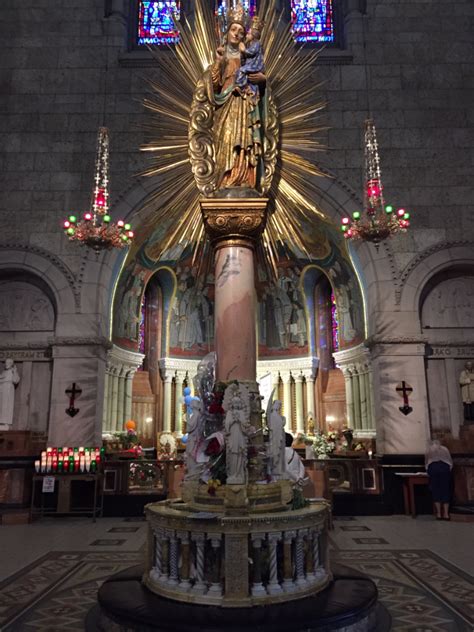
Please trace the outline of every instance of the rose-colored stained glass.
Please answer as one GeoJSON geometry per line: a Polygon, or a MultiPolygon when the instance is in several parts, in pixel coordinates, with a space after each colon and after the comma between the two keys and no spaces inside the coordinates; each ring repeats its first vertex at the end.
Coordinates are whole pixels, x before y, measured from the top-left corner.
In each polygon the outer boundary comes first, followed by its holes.
{"type": "Polygon", "coordinates": [[[339,351],[339,325],[337,312],[337,308],[334,294],[335,293],[331,292],[331,298],[330,296],[331,304],[331,318],[332,338],[333,352],[339,351]]]}

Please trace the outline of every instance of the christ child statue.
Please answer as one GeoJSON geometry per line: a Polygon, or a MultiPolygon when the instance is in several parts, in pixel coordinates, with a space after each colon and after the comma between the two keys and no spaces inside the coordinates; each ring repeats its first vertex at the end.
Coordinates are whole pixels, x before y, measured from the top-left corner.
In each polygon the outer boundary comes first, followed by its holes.
{"type": "Polygon", "coordinates": [[[235,80],[235,84],[243,92],[251,95],[257,98],[259,91],[259,86],[249,82],[248,74],[260,73],[264,73],[264,68],[263,49],[260,41],[261,33],[264,24],[257,16],[253,20],[245,41],[239,44],[239,48],[241,55],[241,67],[236,71],[235,80]]]}

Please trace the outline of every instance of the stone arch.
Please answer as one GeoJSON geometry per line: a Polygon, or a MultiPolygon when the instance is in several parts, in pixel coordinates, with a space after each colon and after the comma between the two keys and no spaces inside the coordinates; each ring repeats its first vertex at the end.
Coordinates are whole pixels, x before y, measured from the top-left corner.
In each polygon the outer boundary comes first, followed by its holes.
{"type": "Polygon", "coordinates": [[[419,315],[420,305],[425,288],[429,281],[444,270],[465,266],[474,266],[474,243],[466,241],[462,242],[441,242],[423,251],[409,263],[400,276],[400,297],[399,302],[401,310],[415,313],[419,315]]]}
{"type": "MultiPolygon", "coordinates": [[[[361,242],[357,244],[348,244],[348,253],[357,276],[363,295],[366,313],[372,311],[380,300],[377,294],[370,291],[380,281],[389,282],[393,288],[393,299],[395,303],[395,288],[400,274],[396,267],[390,242],[383,243],[377,251],[371,244],[361,242]]],[[[363,206],[363,201],[350,185],[328,170],[322,169],[324,176],[313,179],[319,193],[313,201],[338,231],[343,216],[351,216],[354,211],[360,211],[363,206]]],[[[136,233],[143,223],[149,219],[155,208],[149,202],[151,196],[159,190],[160,177],[150,178],[143,177],[138,180],[113,203],[112,212],[114,216],[123,218],[131,223],[136,233]]],[[[120,276],[125,253],[105,253],[104,260],[109,269],[103,283],[110,289],[110,294],[114,294],[120,276]]]]}
{"type": "Polygon", "coordinates": [[[0,271],[5,275],[10,274],[14,275],[23,274],[39,280],[43,287],[47,287],[56,309],[56,325],[58,329],[69,316],[80,312],[80,294],[76,286],[76,278],[70,269],[56,256],[41,248],[17,244],[17,245],[4,246],[0,262],[0,271]]]}

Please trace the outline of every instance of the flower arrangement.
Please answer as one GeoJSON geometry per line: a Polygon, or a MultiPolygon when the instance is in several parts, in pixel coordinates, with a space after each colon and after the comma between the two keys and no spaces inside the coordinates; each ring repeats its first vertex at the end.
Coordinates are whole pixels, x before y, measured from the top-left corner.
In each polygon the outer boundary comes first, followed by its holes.
{"type": "Polygon", "coordinates": [[[318,458],[322,459],[326,457],[334,451],[336,446],[336,437],[332,436],[336,433],[331,432],[331,436],[317,431],[313,439],[313,449],[315,453],[318,458]]]}
{"type": "Polygon", "coordinates": [[[296,438],[296,443],[299,444],[303,443],[305,445],[312,448],[316,457],[323,459],[333,452],[336,448],[339,437],[338,433],[332,430],[327,433],[322,433],[321,431],[317,430],[314,435],[310,436],[311,435],[298,434],[296,438]]]}
{"type": "Polygon", "coordinates": [[[129,430],[114,433],[114,438],[115,436],[119,443],[123,445],[125,449],[133,448],[133,447],[137,446],[139,442],[137,432],[133,429],[127,429],[129,430]]]}

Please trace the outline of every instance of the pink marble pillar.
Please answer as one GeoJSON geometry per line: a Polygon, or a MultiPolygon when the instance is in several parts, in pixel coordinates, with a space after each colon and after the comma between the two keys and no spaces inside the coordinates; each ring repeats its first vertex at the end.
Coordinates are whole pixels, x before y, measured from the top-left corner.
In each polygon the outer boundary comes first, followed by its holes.
{"type": "Polygon", "coordinates": [[[256,381],[256,322],[255,318],[256,300],[254,281],[254,255],[252,247],[236,240],[232,244],[231,240],[222,242],[216,249],[215,262],[215,345],[217,362],[216,377],[219,381],[240,380],[256,381]]]}

